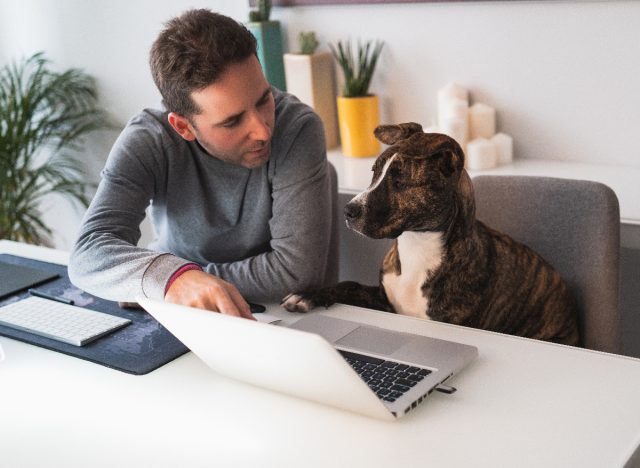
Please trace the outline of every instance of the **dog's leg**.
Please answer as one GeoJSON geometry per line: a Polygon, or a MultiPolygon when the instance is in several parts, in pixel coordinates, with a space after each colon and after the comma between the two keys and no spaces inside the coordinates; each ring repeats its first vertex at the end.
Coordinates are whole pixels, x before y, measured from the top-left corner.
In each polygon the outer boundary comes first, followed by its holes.
{"type": "Polygon", "coordinates": [[[285,309],[291,312],[306,312],[318,306],[328,307],[336,302],[351,305],[391,312],[393,310],[386,297],[384,290],[377,286],[365,286],[353,281],[345,281],[331,287],[323,288],[319,290],[295,293],[290,294],[284,298],[281,304],[285,309]]]}

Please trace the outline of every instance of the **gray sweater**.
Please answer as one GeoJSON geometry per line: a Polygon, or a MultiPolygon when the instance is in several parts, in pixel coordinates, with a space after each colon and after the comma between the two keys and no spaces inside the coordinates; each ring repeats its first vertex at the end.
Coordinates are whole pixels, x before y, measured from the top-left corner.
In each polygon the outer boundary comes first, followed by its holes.
{"type": "Polygon", "coordinates": [[[173,273],[189,262],[199,263],[206,271],[234,284],[248,301],[278,301],[288,292],[321,286],[325,277],[331,227],[331,197],[322,123],[312,110],[292,96],[274,89],[276,115],[270,161],[262,167],[249,169],[223,162],[207,154],[197,142],[186,142],[168,125],[166,112],[145,110],[129,122],[115,143],[107,160],[97,192],[86,213],[70,259],[69,274],[74,285],[92,294],[111,300],[133,301],[137,295],[163,299],[166,284],[173,273]],[[141,234],[139,228],[148,206],[156,237],[148,248],[136,247],[141,234]]]}

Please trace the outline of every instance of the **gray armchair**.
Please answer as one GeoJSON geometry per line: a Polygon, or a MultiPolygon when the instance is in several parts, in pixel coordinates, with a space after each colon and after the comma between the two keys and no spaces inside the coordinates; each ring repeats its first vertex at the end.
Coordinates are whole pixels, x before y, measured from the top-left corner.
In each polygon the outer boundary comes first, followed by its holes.
{"type": "Polygon", "coordinates": [[[332,224],[331,231],[331,236],[324,283],[327,286],[335,284],[338,280],[339,276],[340,260],[340,226],[343,222],[342,208],[339,204],[338,183],[338,178],[336,168],[328,162],[330,179],[331,211],[331,220],[332,224]]]}
{"type": "Polygon", "coordinates": [[[621,353],[620,318],[618,307],[618,291],[620,224],[618,199],[610,188],[598,182],[542,177],[516,176],[478,176],[473,178],[476,200],[476,217],[490,226],[507,234],[532,248],[557,269],[575,295],[580,313],[579,322],[583,345],[590,349],[614,353],[621,353]]]}

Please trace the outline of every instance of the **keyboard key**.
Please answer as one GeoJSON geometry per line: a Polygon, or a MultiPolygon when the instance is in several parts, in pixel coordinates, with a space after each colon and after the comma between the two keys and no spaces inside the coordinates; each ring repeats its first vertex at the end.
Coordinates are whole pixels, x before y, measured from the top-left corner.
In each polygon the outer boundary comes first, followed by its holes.
{"type": "Polygon", "coordinates": [[[418,382],[424,379],[424,376],[416,374],[413,374],[409,375],[408,379],[412,381],[418,382]]]}
{"type": "Polygon", "coordinates": [[[406,386],[407,387],[411,387],[415,386],[417,382],[415,381],[410,380],[406,379],[399,379],[397,380],[396,381],[396,385],[406,386]]]}
{"type": "Polygon", "coordinates": [[[421,369],[420,368],[413,366],[411,368],[410,366],[407,370],[408,373],[412,373],[412,374],[417,372],[421,369]]]}
{"type": "Polygon", "coordinates": [[[402,385],[396,384],[389,388],[391,388],[391,390],[394,390],[401,393],[402,394],[410,390],[410,387],[402,385]]]}

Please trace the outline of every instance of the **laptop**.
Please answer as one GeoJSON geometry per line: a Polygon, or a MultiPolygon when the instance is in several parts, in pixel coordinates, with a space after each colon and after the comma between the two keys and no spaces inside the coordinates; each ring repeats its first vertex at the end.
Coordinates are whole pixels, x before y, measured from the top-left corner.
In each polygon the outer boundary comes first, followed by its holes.
{"type": "Polygon", "coordinates": [[[450,393],[456,390],[443,384],[473,360],[479,354],[476,347],[428,337],[393,331],[314,313],[307,314],[292,324],[285,326],[256,322],[207,311],[140,297],[138,303],[181,341],[213,370],[224,376],[260,387],[379,419],[392,420],[402,417],[439,387],[450,393]]]}

